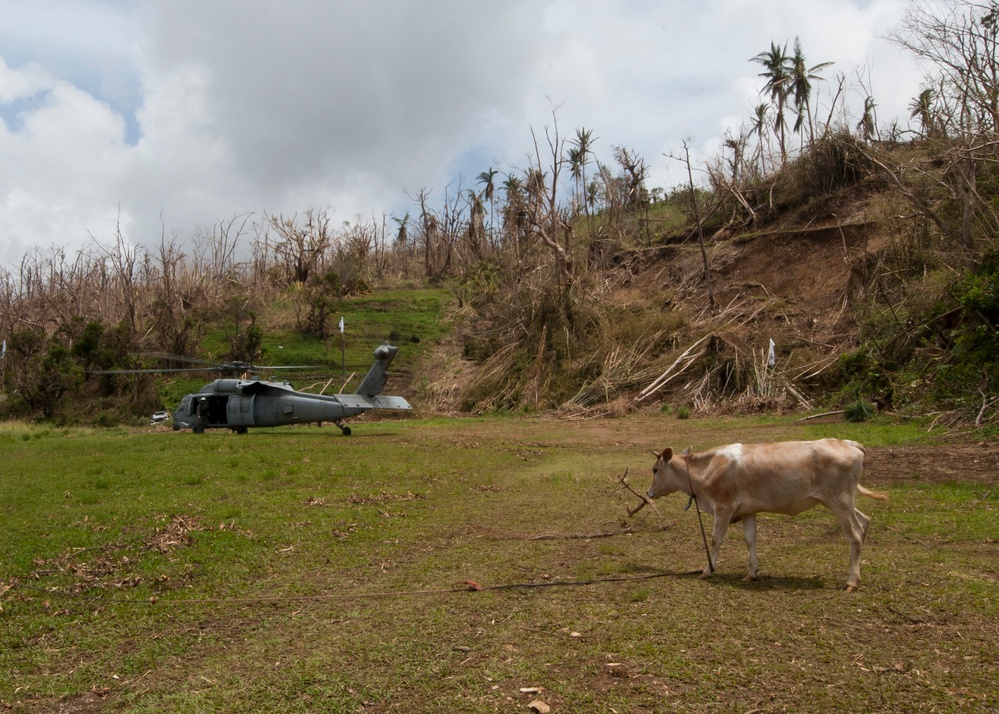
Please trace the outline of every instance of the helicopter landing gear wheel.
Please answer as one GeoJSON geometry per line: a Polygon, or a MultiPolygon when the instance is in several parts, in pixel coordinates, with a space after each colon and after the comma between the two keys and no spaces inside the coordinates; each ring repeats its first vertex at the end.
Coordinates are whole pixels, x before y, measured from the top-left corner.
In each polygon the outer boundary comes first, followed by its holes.
{"type": "Polygon", "coordinates": [[[351,436],[351,430],[349,426],[345,426],[340,420],[335,420],[334,424],[340,429],[343,436],[351,436]]]}
{"type": "Polygon", "coordinates": [[[247,434],[248,432],[248,428],[246,427],[238,427],[233,429],[233,431],[237,434],[247,434]]]}

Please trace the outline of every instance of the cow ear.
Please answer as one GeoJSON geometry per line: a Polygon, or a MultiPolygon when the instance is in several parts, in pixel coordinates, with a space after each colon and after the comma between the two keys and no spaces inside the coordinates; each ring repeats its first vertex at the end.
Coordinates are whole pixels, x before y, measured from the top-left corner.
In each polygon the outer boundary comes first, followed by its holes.
{"type": "Polygon", "coordinates": [[[668,462],[673,456],[673,451],[671,447],[667,447],[662,453],[661,457],[664,462],[668,462]]]}
{"type": "Polygon", "coordinates": [[[689,456],[690,455],[692,451],[692,447],[687,447],[682,453],[681,455],[685,456],[689,456]]]}

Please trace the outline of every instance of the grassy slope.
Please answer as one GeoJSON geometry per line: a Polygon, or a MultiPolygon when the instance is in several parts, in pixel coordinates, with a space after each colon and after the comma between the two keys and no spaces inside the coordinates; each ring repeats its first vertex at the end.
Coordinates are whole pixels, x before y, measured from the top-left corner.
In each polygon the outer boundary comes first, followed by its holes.
{"type": "Polygon", "coordinates": [[[365,423],[349,438],[312,427],[198,436],[166,431],[43,431],[7,426],[0,435],[0,590],[11,585],[0,601],[0,707],[33,710],[104,708],[123,711],[308,711],[510,711],[540,697],[561,711],[766,710],[951,710],[997,706],[999,691],[994,680],[999,594],[995,571],[996,495],[987,485],[898,479],[906,474],[871,472],[864,484],[889,488],[893,501],[859,503],[872,518],[860,591],[843,594],[849,550],[831,515],[818,509],[795,518],[760,518],[761,581],[744,585],[745,551],[736,528],[723,550],[720,573],[707,583],[687,573],[703,566],[697,519],[674,497],[632,521],[623,512],[634,500],[616,481],[626,470],[635,489],[645,489],[651,450],[670,443],[700,448],[726,441],[841,435],[876,445],[926,440],[922,429],[914,426],[797,424],[782,420],[685,421],[640,415],[621,420],[574,422],[506,418],[365,423]],[[588,586],[487,589],[504,584],[596,579],[625,578],[588,586]],[[488,588],[469,593],[466,580],[488,588]]]}
{"type": "MultiPolygon", "coordinates": [[[[338,330],[326,340],[308,336],[282,327],[268,326],[264,328],[263,353],[257,362],[268,365],[327,365],[316,373],[276,372],[265,376],[292,381],[297,388],[317,392],[331,376],[337,389],[353,391],[372,363],[373,350],[385,341],[400,346],[400,351],[393,363],[390,380],[391,389],[408,388],[413,368],[447,329],[443,316],[448,297],[447,291],[440,289],[384,289],[344,300],[334,322],[343,317],[346,328],[342,336],[338,330]],[[342,385],[341,375],[347,379],[346,386],[342,385]]],[[[198,391],[212,375],[207,374],[163,379],[160,394],[164,408],[174,409],[184,395],[198,391]]],[[[209,332],[200,344],[200,354],[209,361],[223,360],[228,348],[224,330],[217,329],[209,332]]],[[[275,305],[279,324],[290,320],[287,306],[275,305]]],[[[139,415],[140,424],[148,415],[139,415]]]]}

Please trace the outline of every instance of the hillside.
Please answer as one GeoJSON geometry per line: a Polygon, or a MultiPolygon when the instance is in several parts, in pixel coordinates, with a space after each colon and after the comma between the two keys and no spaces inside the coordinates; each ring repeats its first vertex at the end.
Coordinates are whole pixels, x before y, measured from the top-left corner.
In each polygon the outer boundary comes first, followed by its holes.
{"type": "Polygon", "coordinates": [[[307,222],[281,224],[282,233],[250,261],[209,263],[169,246],[141,260],[124,245],[111,252],[27,259],[19,280],[7,275],[0,319],[9,349],[3,363],[3,416],[71,423],[144,423],[153,410],[173,407],[198,381],[135,373],[164,366],[143,356],[154,352],[210,361],[327,365],[321,372],[298,381],[318,389],[341,370],[357,379],[375,345],[387,340],[404,346],[391,372],[390,391],[408,396],[420,414],[519,411],[554,413],[570,418],[613,416],[641,409],[675,413],[852,411],[862,419],[877,411],[910,416],[932,414],[940,424],[986,426],[993,423],[999,377],[999,264],[994,247],[998,217],[983,196],[996,181],[990,161],[977,164],[979,193],[960,196],[938,146],[906,144],[875,148],[848,135],[829,137],[773,174],[699,190],[695,205],[687,192],[617,203],[607,176],[607,201],[590,213],[559,209],[555,194],[509,189],[500,225],[488,233],[481,216],[424,214],[417,230],[390,244],[376,232],[345,224],[343,234],[311,233],[329,219],[309,214],[307,222]],[[336,321],[345,316],[349,331],[342,345],[336,321]],[[107,377],[108,371],[125,369],[128,376],[107,377]]]}
{"type": "MultiPolygon", "coordinates": [[[[982,362],[978,384],[941,379],[935,368],[968,366],[954,361],[962,329],[976,330],[977,316],[961,309],[955,287],[968,270],[968,256],[928,229],[926,217],[914,214],[905,196],[871,171],[860,180],[801,200],[748,227],[714,225],[704,240],[715,306],[710,306],[701,250],[689,223],[654,237],[644,245],[619,246],[595,273],[585,276],[587,326],[576,335],[575,354],[566,359],[539,343],[526,349],[530,356],[516,358],[511,344],[476,359],[465,359],[483,332],[494,331],[501,322],[488,308],[466,309],[456,322],[456,333],[436,350],[425,401],[439,409],[480,411],[495,408],[553,409],[568,417],[611,416],[642,408],[688,413],[766,411],[770,412],[844,410],[860,405],[862,418],[877,409],[909,415],[932,414],[946,424],[988,420],[994,393],[982,362]],[[570,389],[544,391],[558,380],[543,373],[546,358],[557,364],[561,374],[575,374],[570,389]],[[774,365],[767,361],[769,340],[774,341],[774,365]],[[586,334],[593,323],[599,334],[586,334]]],[[[544,343],[546,333],[521,324],[520,329],[544,343]]]]}

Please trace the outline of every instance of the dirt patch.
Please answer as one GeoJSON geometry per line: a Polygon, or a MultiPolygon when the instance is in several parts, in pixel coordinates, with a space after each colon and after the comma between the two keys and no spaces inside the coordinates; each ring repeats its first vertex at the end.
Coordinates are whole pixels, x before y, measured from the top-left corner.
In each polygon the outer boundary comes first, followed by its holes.
{"type": "Polygon", "coordinates": [[[978,483],[994,487],[999,481],[999,443],[987,441],[963,443],[950,443],[926,446],[900,446],[869,448],[865,458],[865,482],[881,483],[923,481],[931,483],[978,483]]]}

